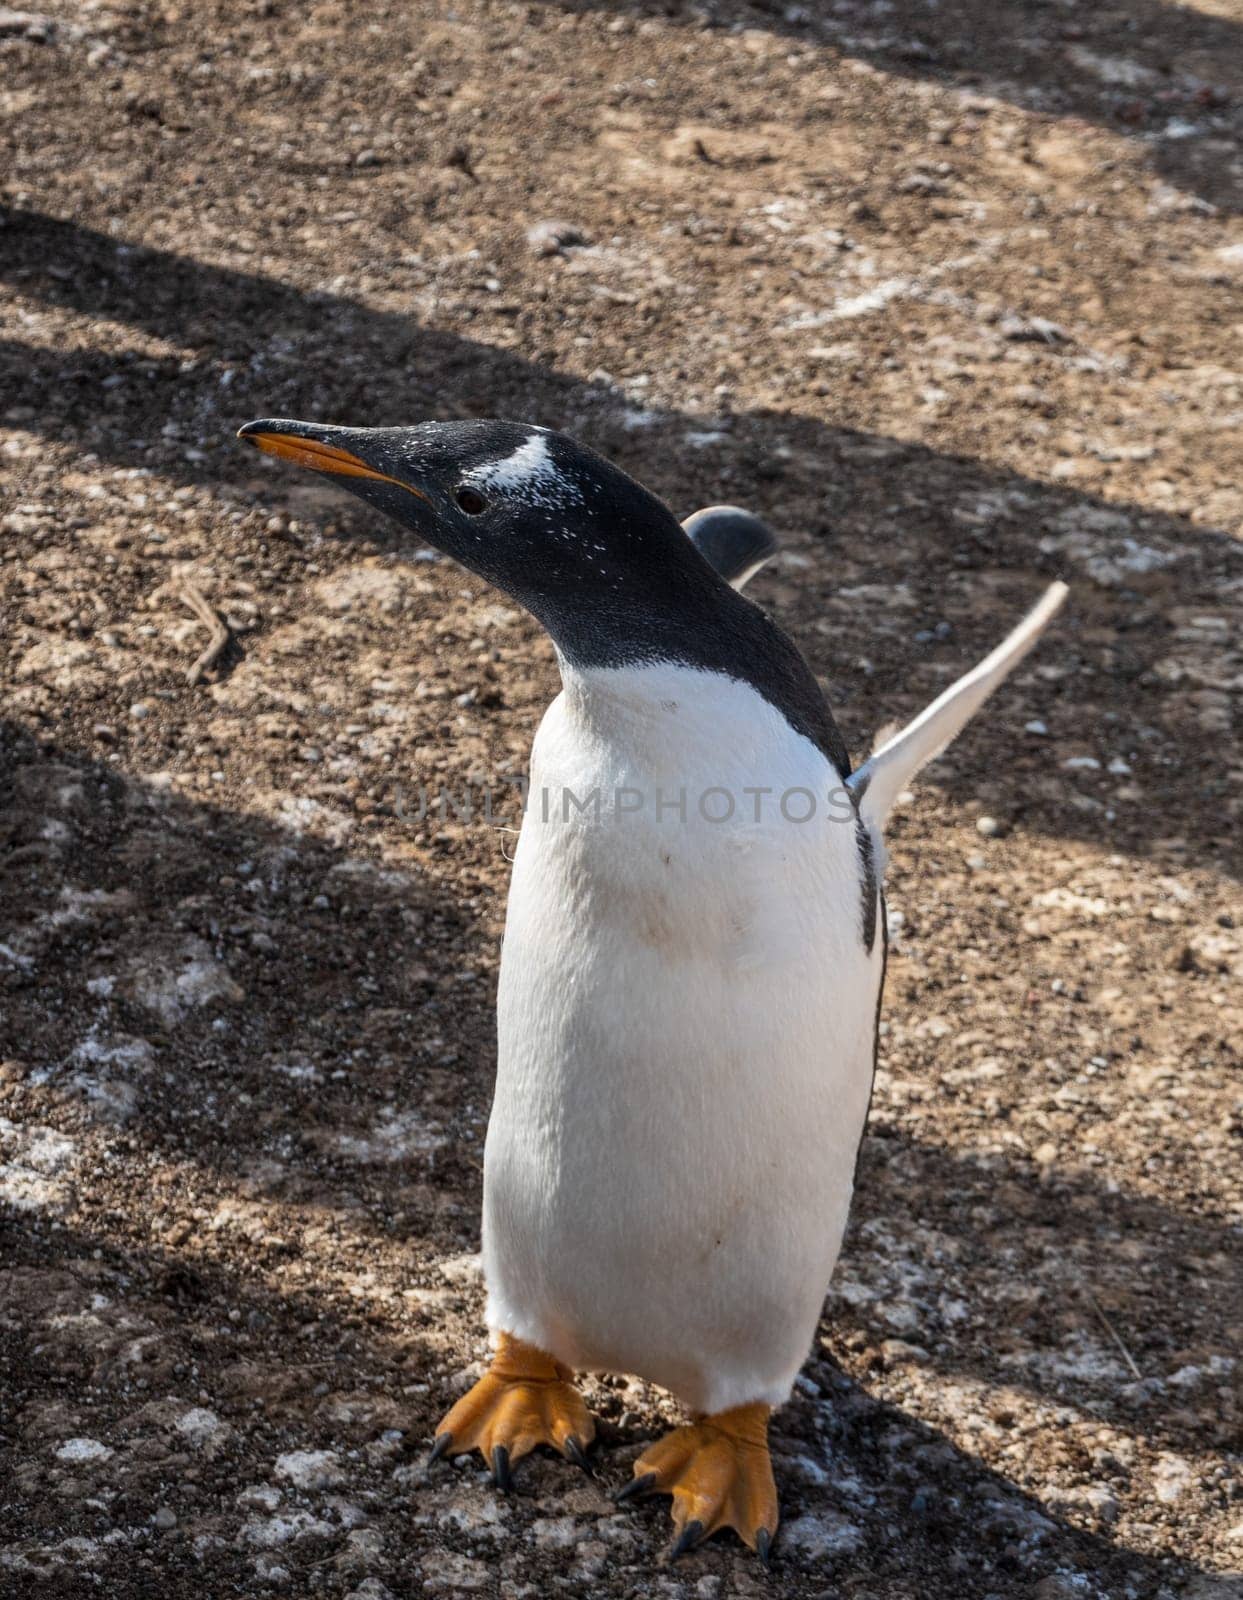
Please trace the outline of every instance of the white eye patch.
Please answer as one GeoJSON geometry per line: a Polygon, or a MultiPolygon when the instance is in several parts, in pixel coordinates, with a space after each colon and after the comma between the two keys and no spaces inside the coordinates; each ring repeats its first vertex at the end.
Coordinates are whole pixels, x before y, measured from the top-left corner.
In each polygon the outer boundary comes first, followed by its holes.
{"type": "Polygon", "coordinates": [[[551,455],[546,436],[534,431],[511,455],[474,468],[464,480],[479,489],[495,494],[507,495],[525,504],[541,506],[559,506],[582,503],[583,495],[578,485],[558,468],[551,455]]]}

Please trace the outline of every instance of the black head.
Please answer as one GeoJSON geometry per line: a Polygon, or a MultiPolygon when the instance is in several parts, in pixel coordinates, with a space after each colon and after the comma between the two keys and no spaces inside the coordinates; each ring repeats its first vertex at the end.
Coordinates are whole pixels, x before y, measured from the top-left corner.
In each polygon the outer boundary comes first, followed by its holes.
{"type": "Polygon", "coordinates": [[[338,478],[341,484],[524,604],[543,622],[563,650],[572,654],[584,622],[652,614],[687,589],[725,589],[663,502],[595,452],[559,432],[506,421],[480,420],[372,429],[327,426],[280,419],[249,422],[238,434],[266,451],[338,478]]]}
{"type": "Polygon", "coordinates": [[[843,768],[845,753],[815,679],[790,641],[713,569],[663,502],[614,465],[563,433],[508,421],[478,420],[368,430],[275,419],[249,422],[238,434],[259,448],[328,475],[523,604],[543,623],[566,660],[577,666],[621,666],[652,659],[680,662],[749,681],[843,768]]]}

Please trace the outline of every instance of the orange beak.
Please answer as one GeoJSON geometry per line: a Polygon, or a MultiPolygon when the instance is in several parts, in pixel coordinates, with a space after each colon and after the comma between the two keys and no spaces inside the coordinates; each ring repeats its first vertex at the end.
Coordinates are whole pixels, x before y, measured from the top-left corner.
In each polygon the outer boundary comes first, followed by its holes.
{"type": "Polygon", "coordinates": [[[393,485],[429,503],[431,497],[408,483],[373,469],[352,453],[338,447],[290,434],[249,432],[243,430],[239,435],[263,451],[325,474],[369,479],[393,485]]]}

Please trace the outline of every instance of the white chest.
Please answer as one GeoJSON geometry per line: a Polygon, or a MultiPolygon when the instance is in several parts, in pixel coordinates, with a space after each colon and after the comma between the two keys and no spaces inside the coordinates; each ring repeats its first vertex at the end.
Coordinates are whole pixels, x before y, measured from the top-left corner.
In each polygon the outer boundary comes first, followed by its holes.
{"type": "Polygon", "coordinates": [[[680,1308],[691,1298],[720,1333],[747,1303],[781,1301],[781,1334],[737,1328],[738,1349],[773,1343],[767,1389],[784,1384],[802,1359],[838,1248],[869,1089],[880,952],[863,948],[860,864],[853,812],[828,761],[750,688],[715,675],[654,667],[603,672],[570,684],[546,714],[533,751],[530,798],[513,872],[498,1002],[499,1064],[485,1175],[485,1253],[494,1318],[575,1363],[641,1372],[696,1402],[752,1384],[718,1357],[713,1378],[686,1351],[686,1322],[655,1332],[651,1289],[664,1275],[680,1308]],[[631,1306],[638,1278],[644,1282],[642,1319],[631,1306]]]}

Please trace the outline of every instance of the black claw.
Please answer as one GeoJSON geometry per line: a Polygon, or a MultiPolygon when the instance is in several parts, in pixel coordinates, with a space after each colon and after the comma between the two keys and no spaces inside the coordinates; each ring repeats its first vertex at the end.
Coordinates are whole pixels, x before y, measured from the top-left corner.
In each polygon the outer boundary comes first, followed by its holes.
{"type": "Polygon", "coordinates": [[[570,1462],[585,1471],[590,1472],[590,1467],[586,1455],[580,1442],[576,1436],[570,1435],[563,1441],[563,1450],[565,1455],[570,1462]]]}
{"type": "Polygon", "coordinates": [[[629,1500],[643,1495],[649,1492],[656,1482],[656,1473],[649,1472],[633,1478],[630,1482],[615,1492],[612,1498],[615,1504],[621,1504],[629,1500]]]}
{"type": "Polygon", "coordinates": [[[434,1464],[447,1454],[452,1445],[452,1435],[448,1432],[442,1432],[435,1437],[427,1462],[428,1467],[434,1464]]]}
{"type": "Polygon", "coordinates": [[[513,1481],[510,1463],[509,1451],[503,1445],[496,1445],[492,1453],[492,1469],[494,1483],[498,1490],[506,1493],[511,1490],[513,1481]]]}
{"type": "Polygon", "coordinates": [[[692,1520],[685,1525],[670,1552],[669,1558],[670,1562],[675,1561],[698,1544],[703,1535],[703,1524],[698,1520],[692,1520]]]}
{"type": "Polygon", "coordinates": [[[772,1534],[767,1528],[759,1528],[756,1533],[756,1552],[759,1560],[765,1571],[771,1571],[772,1534]]]}

